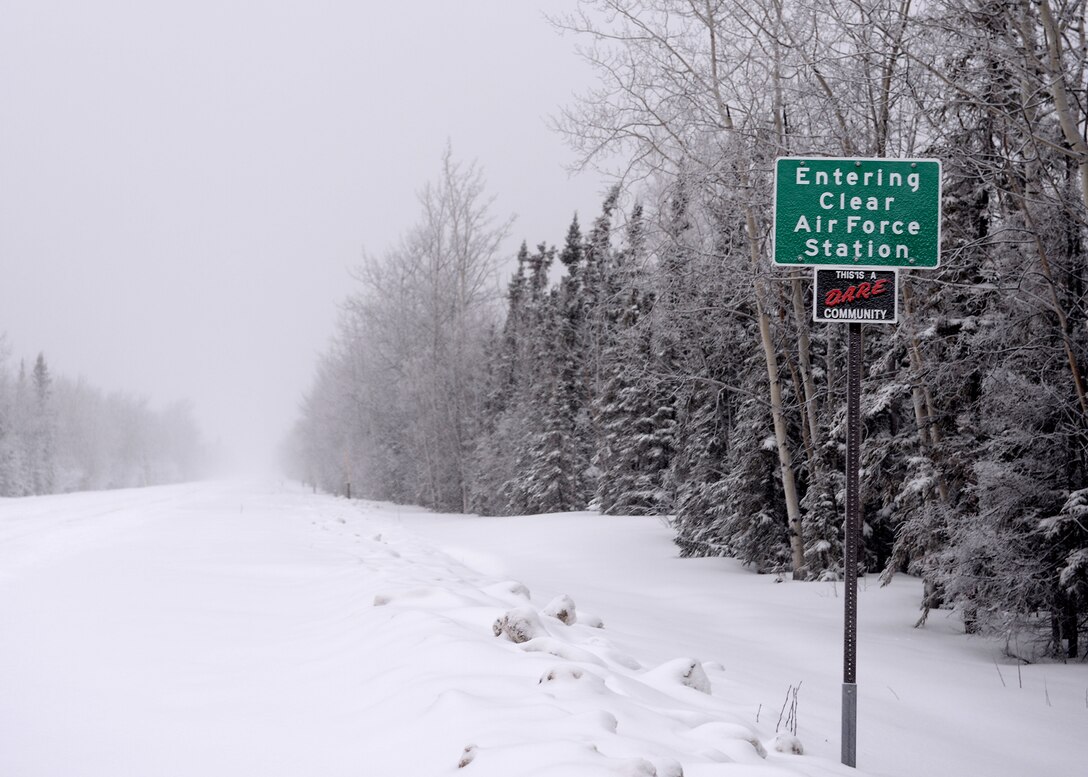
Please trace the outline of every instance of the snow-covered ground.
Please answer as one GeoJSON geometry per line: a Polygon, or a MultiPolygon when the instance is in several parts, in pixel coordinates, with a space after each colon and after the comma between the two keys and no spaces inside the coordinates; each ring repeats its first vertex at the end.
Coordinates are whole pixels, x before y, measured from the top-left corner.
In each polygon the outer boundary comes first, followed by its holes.
{"type": "Polygon", "coordinates": [[[836,584],[777,582],[722,559],[679,560],[668,529],[655,519],[602,517],[589,513],[505,519],[436,515],[413,509],[315,496],[291,484],[210,484],[0,501],[0,775],[15,777],[458,775],[481,777],[613,775],[715,777],[866,774],[1008,776],[1076,773],[1088,758],[1088,665],[1043,664],[1017,668],[993,641],[962,636],[955,619],[939,611],[916,630],[919,582],[903,577],[884,590],[866,580],[860,594],[858,771],[838,765],[842,600],[836,584]],[[793,688],[800,755],[792,754],[783,708],[793,688]],[[568,601],[573,600],[574,623],[555,617],[568,601]],[[509,633],[493,633],[505,614],[509,633]]]}

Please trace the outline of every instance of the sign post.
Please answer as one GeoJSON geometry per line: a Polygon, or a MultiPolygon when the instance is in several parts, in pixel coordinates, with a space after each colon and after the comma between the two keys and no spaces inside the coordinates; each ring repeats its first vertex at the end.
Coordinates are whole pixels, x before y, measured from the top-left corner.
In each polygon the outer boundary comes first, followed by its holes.
{"type": "Polygon", "coordinates": [[[856,767],[857,697],[857,578],[861,528],[860,474],[860,402],[863,353],[862,323],[895,323],[897,319],[897,268],[932,269],[939,266],[941,177],[941,162],[932,159],[778,158],[775,162],[773,263],[778,266],[813,266],[814,322],[848,323],[847,384],[846,509],[844,525],[844,618],[841,762],[856,767]]]}

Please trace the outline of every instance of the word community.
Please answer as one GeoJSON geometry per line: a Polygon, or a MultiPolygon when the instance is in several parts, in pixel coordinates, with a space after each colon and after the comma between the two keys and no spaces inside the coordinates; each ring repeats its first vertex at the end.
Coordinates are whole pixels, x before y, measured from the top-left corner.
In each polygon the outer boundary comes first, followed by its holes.
{"type": "Polygon", "coordinates": [[[844,309],[828,308],[823,311],[821,320],[864,321],[874,321],[879,322],[890,321],[894,312],[890,313],[885,309],[843,308],[844,309]]]}

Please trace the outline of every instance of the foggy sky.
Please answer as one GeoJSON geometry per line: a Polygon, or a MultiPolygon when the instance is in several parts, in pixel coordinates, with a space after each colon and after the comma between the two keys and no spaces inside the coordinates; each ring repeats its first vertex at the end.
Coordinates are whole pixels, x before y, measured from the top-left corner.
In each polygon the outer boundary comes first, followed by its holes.
{"type": "Polygon", "coordinates": [[[597,212],[602,184],[588,175],[570,178],[562,168],[573,157],[544,121],[588,83],[589,71],[573,54],[573,40],[556,35],[541,14],[572,7],[575,0],[416,0],[410,3],[337,0],[188,0],[182,3],[141,0],[0,0],[0,332],[6,332],[16,360],[43,351],[55,371],[104,388],[148,396],[155,407],[188,397],[206,437],[241,455],[264,460],[292,423],[316,361],[332,333],[338,304],[353,288],[349,273],[365,251],[380,255],[417,217],[416,191],[436,176],[447,140],[457,159],[479,161],[495,197],[495,216],[518,215],[505,251],[512,256],[519,241],[560,243],[575,209],[586,225],[597,212]]]}

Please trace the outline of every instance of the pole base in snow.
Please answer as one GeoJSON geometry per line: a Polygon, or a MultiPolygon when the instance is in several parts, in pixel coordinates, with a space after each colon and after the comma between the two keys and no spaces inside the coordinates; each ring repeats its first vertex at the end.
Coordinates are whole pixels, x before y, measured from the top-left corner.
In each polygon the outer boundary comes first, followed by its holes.
{"type": "Polygon", "coordinates": [[[855,683],[843,683],[842,690],[842,754],[841,761],[845,766],[856,767],[856,737],[857,715],[857,687],[855,683]]]}

